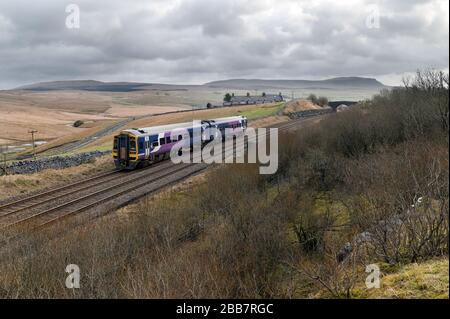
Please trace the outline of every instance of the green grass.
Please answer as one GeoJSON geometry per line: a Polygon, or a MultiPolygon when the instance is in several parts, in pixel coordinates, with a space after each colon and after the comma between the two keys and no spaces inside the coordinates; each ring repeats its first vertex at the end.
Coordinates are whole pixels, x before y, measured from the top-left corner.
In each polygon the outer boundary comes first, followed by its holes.
{"type": "Polygon", "coordinates": [[[103,151],[112,150],[112,137],[111,140],[109,140],[99,145],[89,145],[89,144],[75,151],[75,153],[79,153],[95,151],[103,151]]]}
{"type": "Polygon", "coordinates": [[[397,269],[385,269],[380,265],[383,273],[393,271],[384,275],[381,279],[381,287],[378,289],[366,289],[365,286],[358,286],[353,292],[353,297],[358,298],[394,298],[405,299],[410,298],[433,299],[438,299],[449,298],[449,262],[448,258],[442,258],[419,263],[415,263],[406,265],[397,269]]]}
{"type": "Polygon", "coordinates": [[[266,117],[271,116],[276,114],[278,110],[280,110],[284,105],[284,103],[279,103],[273,106],[263,106],[260,108],[253,110],[241,112],[239,115],[245,116],[250,120],[252,120],[266,117]]]}

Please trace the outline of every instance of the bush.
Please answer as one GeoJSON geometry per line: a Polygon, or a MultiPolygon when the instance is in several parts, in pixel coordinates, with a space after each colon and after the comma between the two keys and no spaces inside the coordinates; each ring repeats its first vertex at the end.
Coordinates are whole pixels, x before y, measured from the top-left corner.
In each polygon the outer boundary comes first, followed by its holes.
{"type": "Polygon", "coordinates": [[[328,98],[324,97],[320,97],[317,99],[317,103],[316,104],[322,107],[323,107],[328,105],[328,98]]]}
{"type": "Polygon", "coordinates": [[[358,163],[349,169],[347,174],[348,184],[353,186],[353,193],[357,196],[347,202],[353,223],[362,232],[368,232],[369,238],[364,244],[368,250],[369,255],[375,257],[392,264],[419,261],[433,257],[448,254],[448,218],[449,214],[448,187],[448,148],[436,144],[430,146],[429,141],[415,141],[397,148],[392,152],[385,152],[375,157],[361,159],[358,163]]]}
{"type": "Polygon", "coordinates": [[[81,120],[78,120],[73,123],[73,127],[79,127],[83,125],[85,123],[81,120]]]}
{"type": "Polygon", "coordinates": [[[318,100],[317,96],[314,94],[310,94],[307,98],[307,100],[311,101],[313,104],[317,104],[318,100]]]}
{"type": "Polygon", "coordinates": [[[335,223],[336,219],[329,210],[323,214],[314,214],[311,210],[301,212],[299,219],[293,226],[293,229],[296,235],[298,241],[304,253],[308,254],[320,252],[323,253],[325,249],[325,234],[332,228],[335,223]]]}
{"type": "Polygon", "coordinates": [[[322,96],[320,97],[318,97],[314,94],[310,94],[307,98],[307,100],[311,101],[312,103],[320,106],[323,107],[327,105],[328,105],[328,100],[327,98],[322,96]]]}

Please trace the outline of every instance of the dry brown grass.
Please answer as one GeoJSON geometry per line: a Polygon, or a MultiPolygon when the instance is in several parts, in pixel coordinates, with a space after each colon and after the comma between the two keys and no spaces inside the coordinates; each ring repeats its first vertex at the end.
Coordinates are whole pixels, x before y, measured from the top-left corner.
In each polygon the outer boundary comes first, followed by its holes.
{"type": "Polygon", "coordinates": [[[288,102],[285,107],[283,111],[283,114],[287,114],[302,111],[314,109],[318,109],[322,108],[318,105],[314,104],[311,101],[307,100],[293,100],[295,101],[288,102]]]}
{"type": "Polygon", "coordinates": [[[146,106],[126,106],[122,105],[114,104],[104,113],[113,117],[122,117],[139,116],[164,113],[178,111],[182,110],[191,109],[185,106],[154,106],[150,105],[146,106]]]}
{"type": "Polygon", "coordinates": [[[57,141],[56,145],[82,137],[91,133],[92,130],[83,135],[84,128],[74,128],[70,125],[77,120],[92,122],[87,126],[101,128],[104,122],[109,123],[113,120],[126,117],[156,114],[186,109],[191,107],[184,105],[161,105],[133,103],[133,98],[142,93],[122,93],[100,92],[68,91],[45,92],[11,91],[0,92],[0,139],[6,143],[24,142],[31,138],[27,131],[31,129],[38,130],[37,139],[50,140],[73,135],[66,140],[57,141]]]}
{"type": "Polygon", "coordinates": [[[266,128],[271,126],[272,125],[289,121],[289,118],[286,116],[271,116],[264,118],[260,119],[256,119],[249,122],[249,125],[254,128],[266,127],[266,128]]]}
{"type": "Polygon", "coordinates": [[[40,145],[36,147],[36,151],[38,154],[50,149],[56,147],[77,141],[84,138],[94,134],[99,131],[113,124],[116,121],[109,120],[107,121],[103,121],[99,122],[91,123],[86,127],[76,128],[77,131],[75,133],[62,136],[53,140],[48,143],[40,145]]]}
{"type": "Polygon", "coordinates": [[[37,138],[47,140],[74,133],[78,133],[81,129],[77,129],[70,126],[76,120],[101,121],[109,118],[101,114],[109,108],[108,103],[95,95],[90,95],[77,92],[51,92],[41,93],[8,91],[0,93],[0,137],[8,140],[27,141],[31,138],[28,133],[28,129],[34,129],[39,131],[37,138]]]}
{"type": "MultiPolygon", "coordinates": [[[[49,141],[49,144],[42,145],[37,148],[38,153],[54,147],[75,141],[92,134],[118,120],[127,117],[149,115],[149,117],[129,123],[128,127],[143,127],[189,121],[200,118],[229,116],[257,109],[262,106],[247,106],[206,110],[152,117],[151,115],[182,110],[192,107],[178,102],[184,94],[188,100],[193,98],[198,99],[211,93],[200,92],[195,91],[177,91],[171,92],[161,91],[145,91],[120,93],[104,92],[66,91],[48,92],[8,91],[0,93],[0,136],[0,143],[7,144],[21,144],[30,141],[29,129],[37,130],[36,139],[49,141]],[[86,124],[78,128],[70,126],[77,120],[83,120],[86,124]],[[175,102],[170,104],[171,99],[175,102]]],[[[110,140],[112,136],[108,136],[92,145],[101,145],[110,140]]]]}
{"type": "Polygon", "coordinates": [[[389,299],[415,299],[419,298],[428,299],[449,299],[449,262],[448,257],[433,259],[423,263],[414,263],[403,266],[393,271],[385,272],[381,278],[381,284],[379,289],[366,289],[363,285],[359,285],[354,289],[354,298],[389,299]]]}
{"type": "Polygon", "coordinates": [[[75,128],[70,125],[77,120],[93,121],[95,125],[100,125],[104,122],[111,122],[107,118],[100,116],[56,111],[40,108],[22,108],[18,107],[13,110],[9,107],[0,106],[0,113],[2,116],[0,119],[0,135],[3,139],[11,141],[22,142],[30,141],[31,135],[27,132],[32,129],[37,130],[36,139],[47,141],[72,134],[76,135],[86,130],[82,128],[75,128]]]}

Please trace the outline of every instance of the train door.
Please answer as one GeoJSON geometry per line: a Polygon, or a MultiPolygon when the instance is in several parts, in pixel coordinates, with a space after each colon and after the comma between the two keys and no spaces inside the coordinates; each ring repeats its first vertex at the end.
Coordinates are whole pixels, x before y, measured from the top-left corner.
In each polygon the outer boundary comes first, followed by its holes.
{"type": "Polygon", "coordinates": [[[118,144],[119,160],[123,161],[127,161],[128,159],[129,152],[128,151],[129,144],[128,137],[127,135],[120,135],[118,140],[118,144]]]}

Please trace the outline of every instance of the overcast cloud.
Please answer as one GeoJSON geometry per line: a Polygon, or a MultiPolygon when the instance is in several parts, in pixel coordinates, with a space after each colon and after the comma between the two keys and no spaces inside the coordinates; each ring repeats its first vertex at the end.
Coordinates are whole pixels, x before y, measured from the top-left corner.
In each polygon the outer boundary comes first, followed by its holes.
{"type": "Polygon", "coordinates": [[[0,90],[34,82],[71,79],[92,79],[108,81],[129,81],[179,83],[198,83],[229,78],[316,79],[337,76],[373,76],[388,84],[398,84],[402,76],[419,68],[432,68],[448,70],[449,58],[449,12],[447,0],[396,0],[303,1],[299,0],[144,0],[127,1],[117,0],[41,0],[37,1],[19,0],[0,0],[0,90]],[[81,10],[80,29],[67,29],[66,24],[66,6],[72,3],[77,4],[81,10]],[[366,19],[374,10],[379,9],[379,27],[367,28],[366,19]]]}

